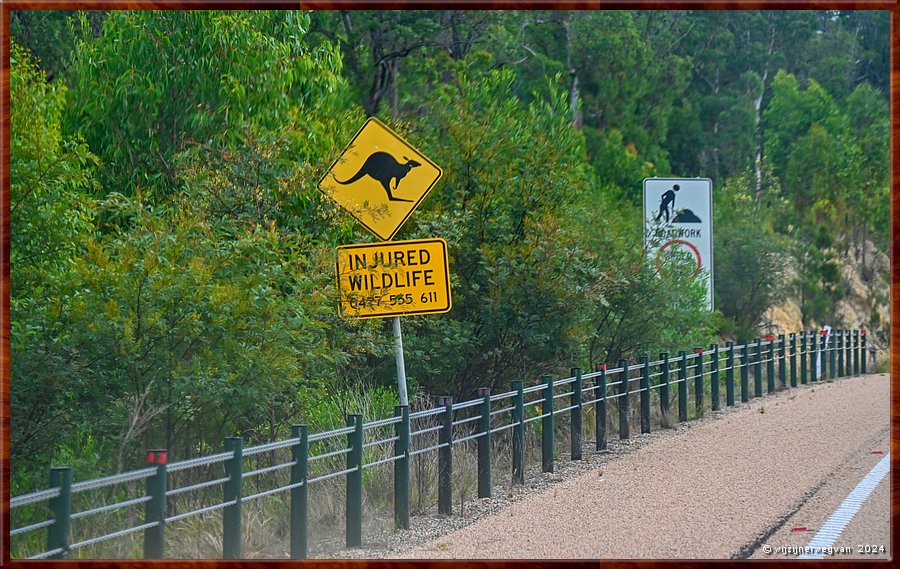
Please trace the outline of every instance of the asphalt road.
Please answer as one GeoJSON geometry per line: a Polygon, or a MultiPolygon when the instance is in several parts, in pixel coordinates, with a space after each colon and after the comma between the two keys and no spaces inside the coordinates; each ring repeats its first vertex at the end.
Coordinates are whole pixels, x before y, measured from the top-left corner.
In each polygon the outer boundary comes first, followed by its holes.
{"type": "MultiPolygon", "coordinates": [[[[417,538],[415,532],[402,532],[409,543],[382,555],[367,549],[366,557],[417,558],[519,558],[568,559],[578,558],[659,559],[789,558],[796,556],[788,547],[806,545],[823,523],[872,467],[888,452],[889,404],[889,376],[880,374],[791,389],[758,399],[692,426],[661,434],[642,448],[623,455],[522,498],[459,529],[417,538]]],[[[838,557],[864,559],[889,557],[889,484],[887,476],[877,487],[834,545],[852,550],[838,557]]]]}

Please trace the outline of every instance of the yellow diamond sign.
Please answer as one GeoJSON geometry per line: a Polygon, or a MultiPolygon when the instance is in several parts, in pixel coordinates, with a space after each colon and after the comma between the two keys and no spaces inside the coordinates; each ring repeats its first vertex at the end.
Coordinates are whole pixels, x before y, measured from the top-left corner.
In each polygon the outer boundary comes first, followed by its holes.
{"type": "Polygon", "coordinates": [[[336,202],[376,236],[383,240],[390,240],[440,178],[442,171],[439,167],[377,119],[370,117],[317,185],[319,190],[336,202]]]}
{"type": "Polygon", "coordinates": [[[383,243],[350,245],[338,247],[337,270],[340,297],[339,310],[340,316],[363,318],[400,316],[448,312],[451,307],[447,245],[443,239],[428,239],[383,243]]]}

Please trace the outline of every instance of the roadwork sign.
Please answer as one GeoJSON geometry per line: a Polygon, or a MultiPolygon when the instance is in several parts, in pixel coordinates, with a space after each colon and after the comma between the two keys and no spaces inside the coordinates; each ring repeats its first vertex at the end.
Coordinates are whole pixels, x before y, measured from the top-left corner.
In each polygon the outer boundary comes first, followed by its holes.
{"type": "Polygon", "coordinates": [[[339,312],[342,317],[359,318],[373,318],[449,312],[451,306],[447,245],[444,239],[429,239],[384,243],[338,246],[337,270],[339,294],[339,312]]]}
{"type": "Polygon", "coordinates": [[[391,240],[442,175],[443,170],[376,118],[370,117],[319,182],[318,189],[348,212],[377,237],[386,241],[391,240]]]}
{"type": "Polygon", "coordinates": [[[712,181],[704,178],[648,178],[643,181],[644,192],[645,243],[650,245],[651,255],[661,263],[666,255],[679,251],[689,253],[696,261],[698,271],[707,271],[707,303],[709,310],[713,310],[713,258],[712,235],[712,181]]]}

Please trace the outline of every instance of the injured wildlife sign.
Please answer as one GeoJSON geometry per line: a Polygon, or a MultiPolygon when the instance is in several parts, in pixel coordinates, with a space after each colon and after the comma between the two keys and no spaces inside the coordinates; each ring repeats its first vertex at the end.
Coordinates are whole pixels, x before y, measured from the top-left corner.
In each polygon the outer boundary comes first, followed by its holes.
{"type": "Polygon", "coordinates": [[[320,181],[318,189],[337,203],[376,236],[383,240],[390,240],[440,178],[442,171],[439,167],[377,119],[371,116],[320,181]]]}
{"type": "Polygon", "coordinates": [[[448,312],[451,308],[447,246],[443,239],[424,239],[418,240],[371,244],[361,244],[342,246],[337,249],[337,270],[339,295],[339,311],[342,317],[370,318],[400,316],[448,312]]]}
{"type": "Polygon", "coordinates": [[[686,255],[696,262],[697,271],[703,274],[707,290],[707,305],[709,310],[713,310],[713,256],[712,233],[712,181],[704,178],[646,178],[644,182],[644,202],[645,242],[660,267],[664,266],[665,258],[677,254],[686,255]]]}

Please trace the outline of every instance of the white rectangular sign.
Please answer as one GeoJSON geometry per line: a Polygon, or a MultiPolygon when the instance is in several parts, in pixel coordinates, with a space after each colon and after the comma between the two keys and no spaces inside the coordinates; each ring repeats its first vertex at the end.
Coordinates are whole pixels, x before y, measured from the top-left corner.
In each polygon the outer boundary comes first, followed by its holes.
{"type": "Polygon", "coordinates": [[[645,232],[645,243],[651,245],[650,254],[656,259],[665,253],[678,250],[688,252],[696,259],[698,270],[707,271],[707,303],[709,310],[713,310],[713,258],[712,235],[712,184],[709,178],[648,178],[643,181],[645,232]]]}

